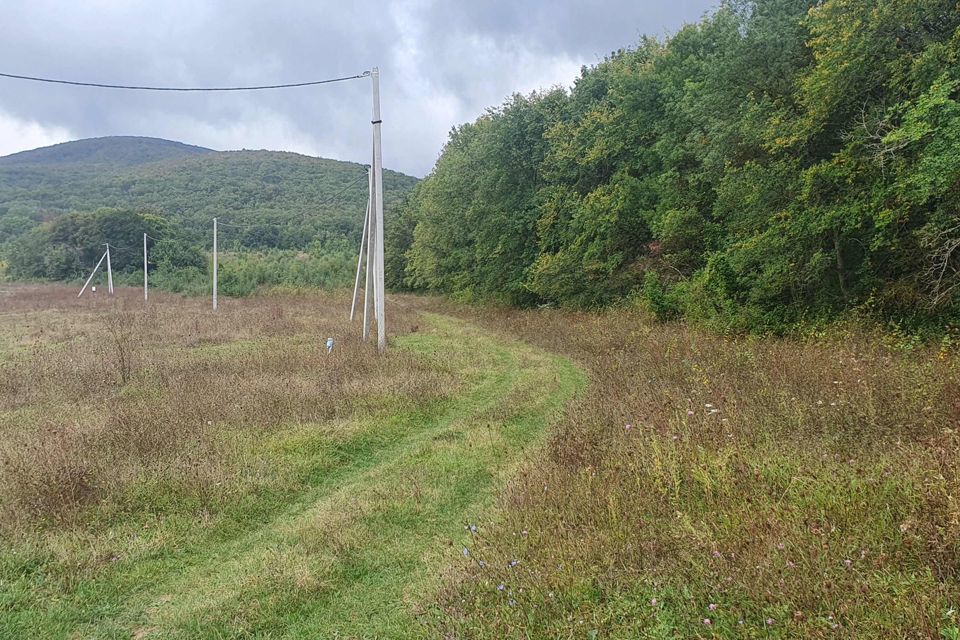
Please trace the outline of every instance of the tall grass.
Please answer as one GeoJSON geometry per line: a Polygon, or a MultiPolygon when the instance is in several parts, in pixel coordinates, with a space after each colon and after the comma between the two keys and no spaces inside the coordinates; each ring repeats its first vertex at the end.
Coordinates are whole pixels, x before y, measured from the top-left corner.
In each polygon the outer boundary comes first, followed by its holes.
{"type": "MultiPolygon", "coordinates": [[[[79,299],[70,290],[42,287],[13,287],[4,291],[0,330],[0,528],[9,531],[27,526],[68,524],[125,512],[159,512],[180,500],[212,509],[236,498],[236,494],[275,482],[282,473],[251,471],[247,444],[278,426],[335,421],[344,416],[425,402],[450,391],[449,382],[407,353],[391,351],[385,358],[358,338],[359,326],[348,323],[343,297],[316,294],[222,301],[220,313],[210,312],[207,301],[154,293],[146,306],[136,290],[122,290],[115,300],[99,294],[79,299]],[[336,339],[334,354],[328,356],[323,346],[328,336],[336,339]]],[[[392,330],[403,333],[414,329],[417,314],[398,305],[390,316],[392,330]]]]}
{"type": "Polygon", "coordinates": [[[862,637],[934,637],[956,633],[960,586],[960,380],[957,353],[946,348],[899,349],[881,336],[854,331],[815,341],[722,337],[675,324],[655,324],[633,313],[581,314],[550,311],[531,312],[459,310],[471,316],[479,314],[487,325],[573,358],[590,372],[590,392],[576,401],[549,443],[548,455],[531,462],[502,500],[503,519],[479,530],[472,559],[450,576],[442,604],[444,622],[437,630],[453,637],[862,637]]]}

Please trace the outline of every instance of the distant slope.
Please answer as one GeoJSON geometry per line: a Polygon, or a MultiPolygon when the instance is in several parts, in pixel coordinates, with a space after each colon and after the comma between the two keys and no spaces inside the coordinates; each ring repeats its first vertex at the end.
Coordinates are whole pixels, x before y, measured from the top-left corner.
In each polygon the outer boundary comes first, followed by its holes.
{"type": "MultiPolygon", "coordinates": [[[[169,220],[195,238],[207,233],[213,216],[234,224],[280,227],[281,246],[295,247],[314,240],[359,239],[367,196],[366,171],[364,165],[285,152],[259,151],[237,151],[219,152],[170,141],[147,138],[116,137],[76,141],[0,158],[0,246],[40,223],[70,212],[91,211],[104,207],[150,211],[169,220]]],[[[401,200],[418,179],[385,169],[384,174],[384,202],[388,209],[401,200]]]]}
{"type": "Polygon", "coordinates": [[[215,153],[212,149],[157,138],[130,136],[113,136],[72,141],[0,157],[0,166],[87,164],[94,165],[134,166],[164,160],[182,158],[202,154],[215,153]]]}

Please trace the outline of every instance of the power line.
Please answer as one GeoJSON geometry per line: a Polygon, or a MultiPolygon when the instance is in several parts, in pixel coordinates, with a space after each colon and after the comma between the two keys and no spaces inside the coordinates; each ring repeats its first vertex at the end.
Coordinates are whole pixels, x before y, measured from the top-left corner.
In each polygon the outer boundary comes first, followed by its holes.
{"type": "Polygon", "coordinates": [[[0,77],[44,83],[113,89],[150,91],[185,92],[217,92],[271,90],[276,89],[294,88],[327,84],[363,78],[370,75],[369,70],[360,74],[327,79],[293,83],[252,86],[198,87],[144,86],[87,82],[39,77],[14,74],[0,72],[0,77]]]}

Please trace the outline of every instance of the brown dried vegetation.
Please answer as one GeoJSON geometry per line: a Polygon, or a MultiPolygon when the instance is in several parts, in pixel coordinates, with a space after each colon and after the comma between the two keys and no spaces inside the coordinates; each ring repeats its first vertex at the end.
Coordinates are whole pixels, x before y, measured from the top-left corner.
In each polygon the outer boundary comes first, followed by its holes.
{"type": "MultiPolygon", "coordinates": [[[[134,509],[160,510],[177,499],[189,499],[211,509],[248,485],[262,483],[285,470],[259,468],[249,452],[272,429],[310,423],[331,423],[365,412],[387,411],[430,401],[452,391],[451,382],[411,354],[396,350],[383,357],[358,339],[358,325],[347,323],[342,296],[306,295],[222,301],[220,314],[211,313],[207,301],[154,293],[146,306],[135,290],[121,292],[116,300],[104,296],[80,298],[60,287],[15,287],[4,288],[0,300],[0,530],[40,523],[66,524],[89,514],[85,507],[98,504],[97,517],[134,509]],[[337,338],[334,353],[328,357],[323,345],[328,335],[337,338]]],[[[410,302],[394,305],[391,320],[394,332],[409,332],[417,319],[410,302]]]]}
{"type": "MultiPolygon", "coordinates": [[[[479,313],[484,324],[575,360],[590,373],[590,391],[575,402],[549,442],[549,456],[528,466],[502,501],[503,520],[479,530],[471,562],[451,578],[443,599],[442,630],[458,637],[708,637],[933,637],[954,628],[960,595],[960,370],[956,351],[932,349],[906,350],[880,336],[853,331],[814,341],[721,337],[676,324],[658,325],[633,312],[586,313],[497,311],[479,313]]],[[[476,310],[459,310],[475,319],[476,310]]]]}

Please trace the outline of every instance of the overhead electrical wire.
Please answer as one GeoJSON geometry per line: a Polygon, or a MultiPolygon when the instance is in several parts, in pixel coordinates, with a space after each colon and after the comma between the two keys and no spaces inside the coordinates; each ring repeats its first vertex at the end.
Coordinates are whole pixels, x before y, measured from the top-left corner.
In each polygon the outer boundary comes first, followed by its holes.
{"type": "Polygon", "coordinates": [[[89,82],[58,79],[23,75],[0,72],[0,77],[44,83],[88,87],[127,90],[177,92],[220,92],[269,90],[293,88],[321,85],[358,79],[370,76],[370,72],[366,71],[360,74],[326,79],[292,83],[275,84],[271,85],[208,87],[184,87],[133,85],[116,84],[89,82]]]}
{"type": "MultiPolygon", "coordinates": [[[[178,92],[223,92],[271,90],[315,86],[365,78],[371,75],[371,71],[365,71],[359,74],[311,81],[265,85],[212,87],[182,87],[114,84],[57,79],[0,72],[0,77],[12,79],[52,84],[123,90],[178,92]]],[[[273,226],[280,227],[289,226],[290,223],[233,223],[218,221],[219,225],[248,229],[258,227],[273,226]]],[[[317,206],[325,206],[340,198],[347,190],[368,175],[364,173],[349,183],[341,190],[317,206]]],[[[132,248],[109,246],[114,249],[123,252],[133,252],[132,248]]],[[[151,240],[158,241],[158,239],[146,234],[151,240]]]]}

